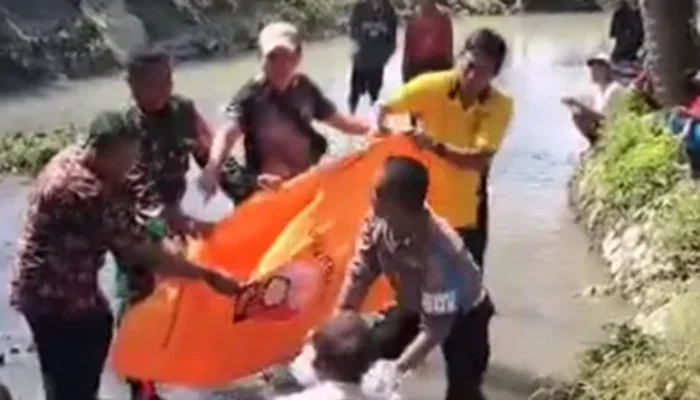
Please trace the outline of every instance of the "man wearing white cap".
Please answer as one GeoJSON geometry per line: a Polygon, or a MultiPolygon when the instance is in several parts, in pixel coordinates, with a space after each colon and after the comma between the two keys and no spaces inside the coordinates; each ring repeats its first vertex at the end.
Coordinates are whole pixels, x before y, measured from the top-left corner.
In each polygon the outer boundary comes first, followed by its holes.
{"type": "Polygon", "coordinates": [[[593,85],[593,92],[589,99],[580,99],[569,97],[563,99],[564,104],[571,108],[573,121],[578,129],[591,145],[595,143],[599,137],[597,133],[603,124],[612,120],[620,109],[626,93],[626,89],[614,79],[613,67],[608,54],[600,53],[589,58],[586,63],[589,68],[593,85]]]}
{"type": "Polygon", "coordinates": [[[258,44],[261,57],[261,72],[242,86],[227,107],[226,112],[228,122],[214,139],[208,163],[200,180],[200,186],[206,196],[212,196],[216,190],[217,178],[224,159],[229,153],[235,141],[242,135],[245,149],[245,168],[228,163],[222,167],[228,176],[227,183],[238,187],[226,189],[226,193],[237,192],[237,201],[243,201],[259,188],[275,186],[284,180],[303,172],[316,163],[327,152],[327,139],[313,128],[311,121],[316,120],[321,121],[347,134],[362,135],[369,131],[370,124],[351,117],[340,114],[331,100],[327,98],[310,78],[297,70],[302,56],[302,45],[298,31],[293,25],[285,22],[276,22],[265,26],[259,34],[258,44]],[[233,174],[240,179],[230,179],[233,174]]]}

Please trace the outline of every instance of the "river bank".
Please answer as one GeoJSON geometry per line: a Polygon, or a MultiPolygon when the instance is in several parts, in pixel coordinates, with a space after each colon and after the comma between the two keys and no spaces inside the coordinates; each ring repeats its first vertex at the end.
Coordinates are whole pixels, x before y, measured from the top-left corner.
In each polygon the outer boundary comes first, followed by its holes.
{"type": "Polygon", "coordinates": [[[619,294],[632,303],[638,311],[631,324],[618,328],[609,343],[591,351],[581,365],[580,377],[588,387],[574,399],[692,399],[700,397],[700,377],[697,373],[700,345],[697,340],[700,324],[693,315],[700,302],[698,275],[700,263],[700,185],[689,178],[689,165],[680,139],[669,133],[659,120],[643,113],[629,111],[606,129],[602,143],[583,157],[570,183],[570,202],[579,222],[588,233],[593,247],[605,260],[611,280],[609,284],[589,290],[591,294],[619,294]]]}
{"type": "MultiPolygon", "coordinates": [[[[3,44],[0,54],[0,92],[13,92],[60,79],[73,79],[106,74],[117,70],[130,50],[144,43],[155,43],[167,49],[179,60],[203,59],[236,55],[254,48],[256,33],[261,25],[274,19],[284,19],[296,23],[308,39],[326,39],[346,32],[349,13],[354,0],[289,0],[277,1],[265,0],[250,2],[235,0],[153,0],[148,2],[132,0],[30,0],[26,1],[0,0],[0,40],[3,44]]],[[[475,15],[507,13],[516,8],[526,11],[550,12],[563,11],[594,11],[600,9],[594,0],[569,0],[565,1],[539,0],[520,1],[508,0],[445,0],[455,13],[475,15]]],[[[403,0],[395,2],[399,11],[403,16],[409,11],[411,1],[403,0]]]]}
{"type": "MultiPolygon", "coordinates": [[[[539,377],[571,378],[575,372],[577,353],[606,338],[600,331],[600,325],[628,315],[625,305],[616,299],[587,299],[576,295],[588,285],[605,282],[601,259],[588,251],[586,237],[574,223],[567,205],[566,183],[583,145],[575,133],[558,99],[573,87],[586,81],[583,61],[604,39],[608,18],[602,14],[576,14],[470,17],[455,21],[456,37],[462,37],[477,26],[490,26],[503,33],[510,45],[510,56],[498,83],[516,99],[516,114],[508,137],[493,166],[491,234],[486,280],[495,300],[498,311],[492,326],[493,358],[486,388],[492,400],[522,400],[528,396],[539,377]]],[[[121,106],[129,96],[124,82],[116,76],[60,84],[0,101],[0,132],[49,130],[56,126],[84,126],[97,111],[121,106]]],[[[244,55],[231,59],[177,65],[175,76],[176,90],[193,99],[207,120],[213,125],[221,122],[220,108],[257,66],[256,57],[244,55]]],[[[342,109],[347,92],[349,42],[344,37],[310,44],[305,50],[303,68],[342,109]]],[[[26,206],[26,186],[17,179],[2,177],[0,181],[0,221],[0,283],[9,279],[9,267],[26,206]]],[[[39,377],[34,354],[9,357],[6,367],[0,368],[0,380],[11,383],[14,395],[22,400],[39,400],[39,377]]],[[[7,284],[0,284],[0,329],[21,347],[29,341],[23,320],[7,306],[7,284]]],[[[187,194],[184,204],[187,211],[206,213],[206,218],[217,218],[230,210],[230,203],[217,196],[210,209],[201,211],[201,200],[195,191],[187,194]]],[[[415,384],[422,389],[437,391],[444,385],[439,355],[415,384]]],[[[388,94],[400,84],[400,54],[395,54],[387,68],[384,94],[388,94]]],[[[111,399],[124,398],[124,387],[107,371],[100,398],[111,399]]],[[[331,152],[336,155],[352,151],[353,143],[343,136],[331,135],[331,152]]],[[[108,295],[113,293],[113,271],[108,267],[102,272],[100,283],[108,295]]],[[[208,396],[177,393],[172,399],[202,399],[208,396]]],[[[359,111],[362,116],[370,112],[363,101],[359,111]]],[[[0,342],[0,351],[6,350],[4,342],[0,342]]],[[[199,174],[193,169],[190,180],[199,174]]],[[[409,400],[434,400],[430,397],[409,400]]]]}

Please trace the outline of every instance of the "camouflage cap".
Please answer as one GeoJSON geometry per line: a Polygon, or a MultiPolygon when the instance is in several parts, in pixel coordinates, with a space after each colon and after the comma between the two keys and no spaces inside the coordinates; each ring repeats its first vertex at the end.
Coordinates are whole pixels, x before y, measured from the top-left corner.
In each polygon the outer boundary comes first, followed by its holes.
{"type": "Polygon", "coordinates": [[[120,142],[125,141],[136,140],[138,137],[136,131],[129,129],[124,117],[121,113],[114,111],[105,111],[99,113],[91,122],[87,131],[81,141],[81,145],[86,148],[91,148],[100,150],[109,148],[120,142]]]}

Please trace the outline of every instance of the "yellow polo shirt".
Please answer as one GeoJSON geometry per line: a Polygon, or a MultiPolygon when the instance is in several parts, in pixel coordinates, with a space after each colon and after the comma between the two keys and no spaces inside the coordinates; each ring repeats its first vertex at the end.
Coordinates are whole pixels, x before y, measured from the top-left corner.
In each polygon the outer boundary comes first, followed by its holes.
{"type": "MultiPolygon", "coordinates": [[[[493,87],[483,99],[468,109],[464,109],[455,91],[458,77],[454,70],[423,74],[406,84],[385,104],[391,113],[410,113],[419,117],[423,122],[427,134],[436,141],[458,147],[478,149],[495,153],[499,148],[513,114],[513,101],[509,96],[493,87]]],[[[454,228],[473,228],[476,224],[479,198],[480,172],[459,168],[446,160],[440,159],[436,165],[431,165],[431,180],[438,180],[446,186],[453,189],[448,193],[431,193],[429,200],[434,211],[445,218],[454,228]]]]}

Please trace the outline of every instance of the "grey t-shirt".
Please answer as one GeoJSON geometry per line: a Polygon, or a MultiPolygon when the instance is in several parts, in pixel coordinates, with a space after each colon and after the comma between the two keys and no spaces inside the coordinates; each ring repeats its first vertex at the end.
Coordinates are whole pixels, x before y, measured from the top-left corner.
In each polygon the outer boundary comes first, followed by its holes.
{"type": "Polygon", "coordinates": [[[455,317],[461,313],[468,313],[486,297],[486,293],[479,270],[457,233],[442,219],[431,213],[427,234],[423,243],[395,239],[387,221],[374,215],[369,216],[364,223],[354,259],[341,293],[341,309],[362,302],[372,284],[382,274],[386,277],[395,292],[398,307],[407,311],[420,314],[423,328],[440,341],[448,336],[455,317]]]}

